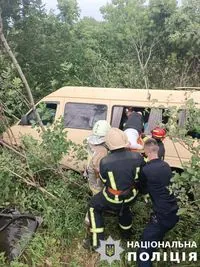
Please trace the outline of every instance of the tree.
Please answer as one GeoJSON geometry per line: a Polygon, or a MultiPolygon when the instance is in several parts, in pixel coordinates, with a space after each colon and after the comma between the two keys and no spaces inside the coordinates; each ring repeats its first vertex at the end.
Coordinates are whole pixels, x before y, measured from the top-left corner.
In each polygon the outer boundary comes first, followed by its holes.
{"type": "Polygon", "coordinates": [[[0,9],[2,14],[2,18],[5,31],[6,33],[6,30],[13,27],[19,22],[20,22],[28,16],[31,10],[42,10],[42,0],[1,0],[0,5],[0,9]]]}
{"type": "Polygon", "coordinates": [[[66,23],[70,25],[71,25],[78,20],[79,14],[79,10],[78,5],[76,0],[58,0],[58,6],[57,4],[59,11],[60,9],[60,14],[58,16],[61,21],[66,23]]]}
{"type": "Polygon", "coordinates": [[[19,4],[18,0],[9,1],[7,0],[1,0],[0,3],[0,10],[2,18],[3,24],[5,31],[9,28],[10,23],[12,23],[19,19],[19,4]]]}
{"type": "Polygon", "coordinates": [[[176,11],[167,21],[166,26],[166,30],[169,35],[169,42],[173,50],[173,53],[175,53],[178,61],[182,63],[181,66],[180,78],[181,77],[179,85],[182,86],[193,86],[198,85],[199,81],[200,59],[199,51],[200,39],[200,33],[199,29],[200,21],[200,0],[193,0],[191,1],[183,1],[183,5],[178,9],[176,11]]]}
{"type": "Polygon", "coordinates": [[[134,61],[137,60],[138,65],[141,71],[141,73],[144,83],[144,88],[149,88],[148,69],[148,65],[151,58],[154,50],[159,40],[160,36],[156,35],[153,35],[152,29],[154,25],[154,21],[150,18],[149,13],[148,7],[143,0],[126,1],[120,0],[116,0],[102,9],[103,14],[110,27],[112,27],[113,31],[116,36],[115,40],[123,45],[125,50],[128,57],[133,59],[134,61]]]}

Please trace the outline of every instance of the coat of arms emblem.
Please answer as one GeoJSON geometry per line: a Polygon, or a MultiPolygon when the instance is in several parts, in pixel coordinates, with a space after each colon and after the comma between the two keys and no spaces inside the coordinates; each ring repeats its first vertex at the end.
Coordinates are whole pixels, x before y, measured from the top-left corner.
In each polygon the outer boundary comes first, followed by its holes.
{"type": "Polygon", "coordinates": [[[105,254],[110,257],[114,256],[115,254],[115,244],[106,244],[105,249],[105,254]]]}

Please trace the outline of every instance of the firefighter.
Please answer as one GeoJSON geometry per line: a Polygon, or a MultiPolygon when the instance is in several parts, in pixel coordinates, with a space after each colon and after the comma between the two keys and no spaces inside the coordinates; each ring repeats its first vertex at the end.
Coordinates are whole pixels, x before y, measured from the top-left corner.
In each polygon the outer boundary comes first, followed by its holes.
{"type": "MultiPolygon", "coordinates": [[[[109,129],[111,128],[109,123],[105,120],[100,120],[95,123],[93,127],[92,134],[87,139],[88,162],[84,175],[88,180],[88,184],[90,189],[92,193],[92,195],[94,195],[101,191],[103,187],[103,184],[99,176],[99,168],[100,160],[107,155],[108,151],[108,149],[105,143],[105,136],[109,129]]],[[[86,213],[85,220],[85,225],[88,230],[89,224],[89,220],[88,213],[86,213]]]]}
{"type": "Polygon", "coordinates": [[[124,127],[124,131],[127,136],[130,143],[130,149],[134,149],[141,150],[143,149],[143,145],[139,143],[138,142],[138,141],[143,130],[143,125],[144,125],[142,113],[141,112],[137,112],[133,111],[132,112],[129,116],[127,122],[126,122],[124,127]]]}
{"type": "Polygon", "coordinates": [[[163,141],[166,136],[166,130],[162,128],[158,127],[157,127],[151,131],[152,137],[153,138],[156,140],[159,147],[158,156],[160,159],[164,160],[165,156],[165,148],[163,142],[163,141]]]}
{"type": "Polygon", "coordinates": [[[114,212],[118,215],[119,225],[123,237],[127,238],[130,236],[132,224],[132,215],[129,208],[130,203],[133,202],[137,194],[137,191],[134,186],[135,182],[134,180],[140,168],[144,162],[142,157],[139,153],[127,151],[126,148],[129,144],[128,139],[124,132],[116,128],[111,128],[105,137],[106,143],[111,153],[101,160],[100,165],[100,177],[105,186],[101,192],[93,196],[89,204],[90,234],[91,232],[91,244],[93,248],[97,248],[100,244],[99,241],[104,239],[104,227],[103,212],[109,210],[114,212]]]}
{"type": "MultiPolygon", "coordinates": [[[[173,194],[170,193],[167,187],[169,186],[172,176],[172,172],[170,166],[165,162],[158,157],[158,152],[159,148],[157,143],[155,139],[151,138],[146,141],[144,145],[144,151],[147,157],[148,157],[148,161],[144,167],[143,167],[139,176],[139,181],[138,188],[141,193],[145,194],[149,194],[153,204],[153,213],[149,222],[143,232],[142,237],[142,242],[149,241],[150,244],[152,241],[162,241],[163,237],[169,230],[173,228],[178,221],[177,213],[178,209],[177,202],[173,194]]],[[[152,247],[146,248],[140,248],[138,254],[138,267],[152,267],[152,260],[151,262],[152,255],[155,250],[155,245],[153,249],[152,247]],[[142,261],[139,256],[141,253],[145,253],[149,254],[149,260],[145,261],[142,261]]]]}
{"type": "Polygon", "coordinates": [[[88,179],[89,187],[92,192],[93,195],[101,191],[103,185],[99,177],[99,164],[101,159],[106,156],[108,152],[108,148],[105,144],[105,136],[106,134],[109,130],[111,128],[109,123],[105,120],[98,120],[93,127],[92,134],[92,135],[87,138],[88,152],[88,163],[86,171],[86,175],[88,179]]]}

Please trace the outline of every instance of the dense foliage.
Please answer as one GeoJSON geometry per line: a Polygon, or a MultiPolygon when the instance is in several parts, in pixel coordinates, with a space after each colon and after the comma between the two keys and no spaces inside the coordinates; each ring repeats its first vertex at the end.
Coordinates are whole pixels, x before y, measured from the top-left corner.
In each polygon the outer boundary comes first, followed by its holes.
{"type": "MultiPolygon", "coordinates": [[[[75,0],[58,0],[58,14],[46,11],[40,0],[30,0],[26,1],[18,0],[9,1],[1,0],[2,13],[4,24],[4,31],[11,46],[34,91],[35,97],[40,98],[53,90],[65,85],[80,85],[110,87],[150,88],[173,88],[177,86],[199,86],[200,81],[199,72],[200,65],[199,60],[199,28],[200,18],[199,14],[200,0],[182,1],[182,5],[178,5],[176,0],[165,1],[155,0],[150,0],[148,5],[142,0],[114,0],[102,8],[104,20],[99,22],[92,18],[79,19],[79,9],[75,0]]],[[[5,64],[1,64],[0,68],[5,71],[5,64]]]]}
{"type": "MultiPolygon", "coordinates": [[[[36,100],[65,85],[144,88],[173,88],[177,86],[200,86],[200,56],[199,52],[200,36],[200,0],[184,0],[180,6],[176,0],[150,0],[148,4],[143,0],[113,0],[111,4],[102,7],[103,21],[97,21],[92,18],[86,18],[80,19],[80,12],[76,0],[58,0],[58,12],[47,12],[42,4],[41,0],[0,0],[5,35],[29,82],[36,100]]],[[[21,258],[10,265],[14,267],[37,266],[51,266],[56,267],[67,266],[87,266],[84,262],[89,262],[91,266],[107,266],[105,262],[99,264],[99,255],[85,252],[81,245],[84,234],[84,228],[83,223],[89,196],[87,185],[83,177],[76,173],[62,170],[59,164],[61,157],[71,149],[77,150],[76,146],[66,139],[62,123],[58,122],[53,129],[49,128],[41,137],[42,143],[29,137],[23,138],[23,147],[17,152],[0,147],[0,206],[17,207],[20,211],[42,216],[44,220],[42,226],[21,258]]],[[[179,224],[167,236],[167,240],[194,240],[199,243],[200,179],[199,167],[200,163],[200,147],[195,144],[195,139],[185,137],[191,129],[199,132],[200,122],[199,110],[195,109],[194,103],[190,102],[187,107],[189,111],[184,128],[177,128],[176,121],[177,112],[176,107],[170,111],[172,120],[168,122],[169,135],[177,141],[183,141],[193,154],[190,164],[186,165],[183,173],[174,175],[174,182],[170,189],[174,191],[179,201],[181,218],[179,224]]],[[[22,83],[0,43],[0,133],[11,123],[27,111],[29,104],[22,83]]],[[[135,240],[139,240],[142,231],[148,219],[151,205],[144,202],[143,198],[139,197],[133,208],[135,215],[134,220],[135,240]]],[[[120,239],[119,234],[116,230],[115,223],[116,218],[106,218],[107,227],[106,234],[112,233],[113,238],[120,239]]],[[[122,263],[113,263],[112,267],[129,266],[124,256],[122,263]]],[[[7,266],[2,255],[0,259],[0,266],[7,266]]],[[[160,267],[169,267],[165,264],[160,267]]]]}

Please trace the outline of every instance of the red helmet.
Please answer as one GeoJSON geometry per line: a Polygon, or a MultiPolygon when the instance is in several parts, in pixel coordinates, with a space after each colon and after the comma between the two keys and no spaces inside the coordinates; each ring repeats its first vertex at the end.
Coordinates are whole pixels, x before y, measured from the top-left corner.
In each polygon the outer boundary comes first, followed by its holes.
{"type": "Polygon", "coordinates": [[[153,138],[162,139],[164,139],[166,136],[166,130],[162,128],[158,127],[157,127],[151,131],[152,135],[153,138]]]}

